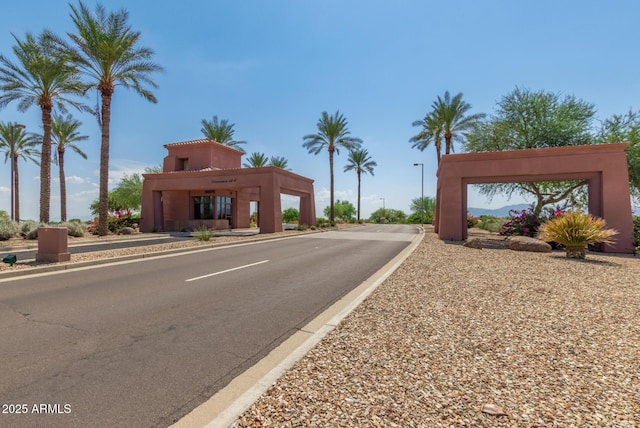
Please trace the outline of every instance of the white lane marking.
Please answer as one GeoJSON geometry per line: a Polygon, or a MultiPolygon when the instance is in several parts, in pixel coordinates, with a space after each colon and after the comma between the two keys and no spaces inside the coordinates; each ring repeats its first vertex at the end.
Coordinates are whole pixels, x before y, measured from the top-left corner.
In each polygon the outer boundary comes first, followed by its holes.
{"type": "Polygon", "coordinates": [[[226,273],[233,271],[250,267],[262,264],[270,261],[268,260],[264,260],[262,261],[245,265],[213,273],[201,276],[188,279],[185,280],[185,282],[189,282],[221,274],[226,273]]]}

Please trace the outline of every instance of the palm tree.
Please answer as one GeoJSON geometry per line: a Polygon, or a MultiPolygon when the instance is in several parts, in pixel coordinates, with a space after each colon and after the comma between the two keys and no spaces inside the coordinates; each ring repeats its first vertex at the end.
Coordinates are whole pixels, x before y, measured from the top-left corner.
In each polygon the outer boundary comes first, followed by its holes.
{"type": "Polygon", "coordinates": [[[310,134],[303,137],[304,142],[303,147],[307,149],[309,153],[318,154],[326,148],[329,154],[330,176],[330,222],[334,223],[334,169],[333,165],[334,153],[339,154],[339,148],[342,147],[348,150],[358,149],[363,140],[353,137],[349,137],[350,132],[347,127],[347,119],[338,111],[331,117],[325,110],[322,114],[317,124],[318,134],[310,134]]]}
{"type": "Polygon", "coordinates": [[[378,164],[370,158],[367,149],[357,149],[355,150],[350,150],[348,159],[348,163],[344,168],[344,172],[355,170],[357,174],[358,182],[358,191],[357,214],[357,220],[360,221],[361,205],[361,174],[370,173],[373,177],[373,168],[378,164]]]}
{"type": "Polygon", "coordinates": [[[146,89],[145,85],[157,88],[157,84],[151,77],[153,73],[163,71],[160,66],[150,61],[154,54],[153,49],[137,46],[142,33],[134,31],[128,23],[128,12],[124,9],[108,13],[102,5],[97,4],[94,15],[80,0],[77,7],[71,5],[71,17],[78,34],[67,33],[72,41],[71,45],[49,33],[50,37],[56,41],[71,57],[73,61],[84,75],[88,78],[90,87],[95,87],[100,94],[101,102],[100,111],[97,113],[101,127],[100,172],[98,223],[98,235],[108,235],[108,188],[111,102],[117,85],[132,89],[149,102],[157,103],[157,99],[150,90],[146,89]]]}
{"type": "Polygon", "coordinates": [[[266,155],[264,153],[260,153],[254,152],[247,158],[247,162],[243,163],[243,166],[249,168],[263,167],[267,165],[268,160],[266,155]]]}
{"type": "Polygon", "coordinates": [[[19,111],[26,111],[29,107],[36,105],[40,106],[44,134],[42,139],[40,181],[40,221],[45,223],[49,222],[50,201],[51,161],[51,119],[52,109],[56,106],[62,111],[66,111],[66,105],[70,105],[85,111],[87,106],[66,97],[69,95],[82,97],[88,87],[82,83],[77,69],[69,63],[68,58],[53,48],[47,35],[43,33],[37,38],[27,32],[24,40],[20,40],[14,35],[16,44],[12,49],[19,63],[14,63],[4,56],[0,54],[0,109],[13,101],[19,101],[18,107],[19,111]]]}
{"type": "Polygon", "coordinates": [[[288,162],[286,158],[281,156],[278,157],[272,156],[269,162],[269,166],[272,166],[280,168],[286,170],[288,170],[288,162]]]}
{"type": "Polygon", "coordinates": [[[208,121],[204,119],[201,120],[202,127],[201,131],[206,138],[217,142],[226,146],[231,147],[244,153],[245,151],[238,145],[247,143],[244,141],[235,141],[232,136],[235,132],[233,123],[229,124],[228,120],[224,119],[219,121],[217,116],[214,115],[211,121],[208,121]]]}
{"type": "Polygon", "coordinates": [[[420,133],[411,138],[409,141],[413,143],[412,148],[417,148],[422,151],[433,141],[436,150],[437,158],[437,162],[439,165],[441,158],[441,149],[443,129],[442,123],[438,119],[433,111],[426,114],[423,120],[413,121],[412,126],[418,126],[422,127],[420,133]]]}
{"type": "Polygon", "coordinates": [[[54,115],[52,123],[52,140],[57,149],[54,155],[54,162],[58,164],[59,168],[61,221],[66,222],[66,185],[64,167],[64,157],[66,149],[71,149],[83,158],[87,160],[87,155],[73,143],[77,142],[87,140],[88,136],[79,134],[78,129],[83,123],[75,119],[70,115],[63,117],[59,115],[54,115]]]}
{"type": "Polygon", "coordinates": [[[18,159],[30,160],[39,165],[36,156],[41,154],[37,151],[36,147],[41,144],[41,139],[36,134],[25,133],[23,128],[11,123],[4,123],[0,122],[0,151],[3,151],[5,155],[5,164],[9,159],[12,163],[12,168],[14,176],[13,188],[14,202],[14,218],[16,222],[20,222],[19,205],[19,178],[18,159]]]}
{"type": "Polygon", "coordinates": [[[450,154],[453,149],[453,140],[462,140],[466,131],[470,130],[479,121],[487,115],[482,113],[465,116],[471,108],[470,104],[462,100],[463,94],[459,93],[452,98],[447,90],[444,95],[444,99],[439,96],[436,101],[432,104],[432,114],[435,120],[440,123],[445,141],[445,154],[450,154]]]}

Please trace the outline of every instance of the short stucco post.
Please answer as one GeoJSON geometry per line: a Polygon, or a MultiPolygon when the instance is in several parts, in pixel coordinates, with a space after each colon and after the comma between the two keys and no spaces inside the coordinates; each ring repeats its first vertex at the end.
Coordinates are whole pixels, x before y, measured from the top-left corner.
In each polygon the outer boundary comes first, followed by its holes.
{"type": "Polygon", "coordinates": [[[70,260],[70,254],[68,251],[68,229],[65,227],[40,227],[38,230],[38,251],[36,254],[36,261],[53,262],[62,262],[70,260]]]}

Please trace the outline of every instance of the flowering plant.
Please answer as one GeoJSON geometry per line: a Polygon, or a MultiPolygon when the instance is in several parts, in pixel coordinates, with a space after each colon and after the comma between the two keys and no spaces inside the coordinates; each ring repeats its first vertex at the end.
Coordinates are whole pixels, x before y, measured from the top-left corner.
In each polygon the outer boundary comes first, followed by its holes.
{"type": "Polygon", "coordinates": [[[521,211],[510,210],[510,219],[503,224],[499,235],[510,236],[525,236],[534,237],[536,236],[541,225],[550,220],[560,217],[565,214],[562,210],[555,208],[548,208],[538,215],[536,215],[533,206],[521,211]]]}
{"type": "MultiPolygon", "coordinates": [[[[109,212],[107,220],[109,232],[116,233],[124,227],[134,227],[135,224],[139,223],[139,215],[134,215],[130,209],[125,210],[116,210],[113,212],[109,212]]],[[[88,232],[93,234],[97,233],[98,223],[98,218],[96,218],[88,224],[88,232]]]]}

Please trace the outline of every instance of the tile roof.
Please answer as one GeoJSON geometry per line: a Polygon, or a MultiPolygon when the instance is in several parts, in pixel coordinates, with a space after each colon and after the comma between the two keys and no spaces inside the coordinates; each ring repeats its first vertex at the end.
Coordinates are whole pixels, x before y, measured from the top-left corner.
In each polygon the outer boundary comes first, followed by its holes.
{"type": "Polygon", "coordinates": [[[218,141],[207,139],[195,139],[197,140],[192,140],[167,144],[163,146],[168,149],[171,147],[192,145],[205,144],[217,144],[221,147],[238,152],[245,153],[240,150],[225,145],[217,142],[218,141]]]}

